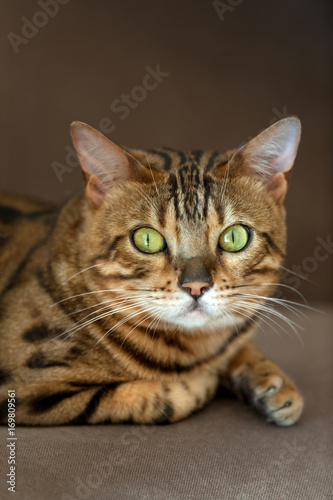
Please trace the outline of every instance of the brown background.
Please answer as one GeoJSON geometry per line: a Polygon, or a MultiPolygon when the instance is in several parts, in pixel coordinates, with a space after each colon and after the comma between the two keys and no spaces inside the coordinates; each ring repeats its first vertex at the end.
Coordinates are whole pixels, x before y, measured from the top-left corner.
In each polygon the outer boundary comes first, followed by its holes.
{"type": "Polygon", "coordinates": [[[312,259],[320,237],[325,241],[332,233],[332,152],[331,85],[332,81],[330,17],[330,0],[224,0],[227,8],[221,21],[211,1],[178,0],[158,1],[96,1],[72,0],[59,7],[59,11],[25,43],[18,46],[16,54],[7,35],[11,32],[21,36],[25,19],[45,22],[35,13],[42,10],[36,0],[1,0],[1,101],[0,136],[1,145],[0,189],[63,201],[82,187],[79,169],[75,168],[59,182],[52,167],[53,162],[65,163],[66,147],[70,143],[69,124],[74,119],[85,121],[98,129],[102,118],[112,119],[116,129],[108,136],[117,142],[133,147],[168,146],[181,149],[204,148],[225,150],[240,144],[281,117],[296,113],[302,120],[303,136],[288,195],[289,243],[287,266],[299,265],[301,273],[311,268],[310,277],[315,283],[303,282],[299,289],[308,300],[332,298],[332,255],[318,263],[312,259]],[[170,75],[123,119],[109,108],[112,102],[141,83],[148,65],[153,68],[157,65],[170,75]]]}

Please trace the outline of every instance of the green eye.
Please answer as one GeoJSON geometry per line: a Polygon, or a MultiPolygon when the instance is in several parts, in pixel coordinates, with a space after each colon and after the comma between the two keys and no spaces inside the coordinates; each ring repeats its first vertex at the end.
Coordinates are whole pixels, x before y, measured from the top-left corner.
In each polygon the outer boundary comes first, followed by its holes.
{"type": "Polygon", "coordinates": [[[165,241],[162,235],[153,229],[147,227],[143,227],[136,230],[133,235],[133,240],[136,247],[141,251],[147,253],[156,253],[164,249],[165,245],[165,241]]]}
{"type": "Polygon", "coordinates": [[[244,226],[240,225],[233,225],[226,229],[221,235],[218,243],[220,248],[226,251],[231,252],[237,252],[243,249],[247,245],[249,238],[249,232],[244,226]]]}

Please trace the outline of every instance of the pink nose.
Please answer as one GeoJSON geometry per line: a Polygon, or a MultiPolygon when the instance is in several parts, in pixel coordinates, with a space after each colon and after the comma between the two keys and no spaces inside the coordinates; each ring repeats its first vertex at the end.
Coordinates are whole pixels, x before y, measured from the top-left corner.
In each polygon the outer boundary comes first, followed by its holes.
{"type": "Polygon", "coordinates": [[[186,282],[188,283],[183,283],[182,286],[190,295],[195,296],[199,296],[203,294],[209,288],[210,284],[207,282],[186,282]]]}

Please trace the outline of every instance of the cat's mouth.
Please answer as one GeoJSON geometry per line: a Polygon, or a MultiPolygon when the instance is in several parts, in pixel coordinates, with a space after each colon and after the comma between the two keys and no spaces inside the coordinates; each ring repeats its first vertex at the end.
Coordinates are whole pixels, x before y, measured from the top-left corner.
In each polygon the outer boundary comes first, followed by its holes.
{"type": "Polygon", "coordinates": [[[168,312],[169,320],[172,323],[190,329],[198,327],[198,328],[202,328],[212,324],[224,327],[234,323],[234,319],[230,317],[230,313],[224,313],[226,304],[217,302],[212,292],[206,292],[205,297],[204,297],[197,300],[184,295],[181,302],[179,300],[175,303],[173,303],[168,312]]]}
{"type": "Polygon", "coordinates": [[[207,317],[207,315],[201,308],[196,305],[195,306],[186,312],[185,315],[186,318],[190,318],[197,319],[207,317]]]}
{"type": "Polygon", "coordinates": [[[184,319],[195,320],[200,320],[207,319],[207,314],[201,306],[197,303],[194,303],[188,310],[183,313],[183,317],[184,319]]]}

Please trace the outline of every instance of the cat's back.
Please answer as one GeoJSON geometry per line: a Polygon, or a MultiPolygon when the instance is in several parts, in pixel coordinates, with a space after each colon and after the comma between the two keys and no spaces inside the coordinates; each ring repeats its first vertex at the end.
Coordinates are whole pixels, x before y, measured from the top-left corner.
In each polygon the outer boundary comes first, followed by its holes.
{"type": "Polygon", "coordinates": [[[46,237],[51,224],[55,218],[57,211],[57,207],[23,196],[0,193],[0,295],[6,287],[11,278],[17,269],[25,259],[29,258],[29,254],[42,238],[46,237]]]}

